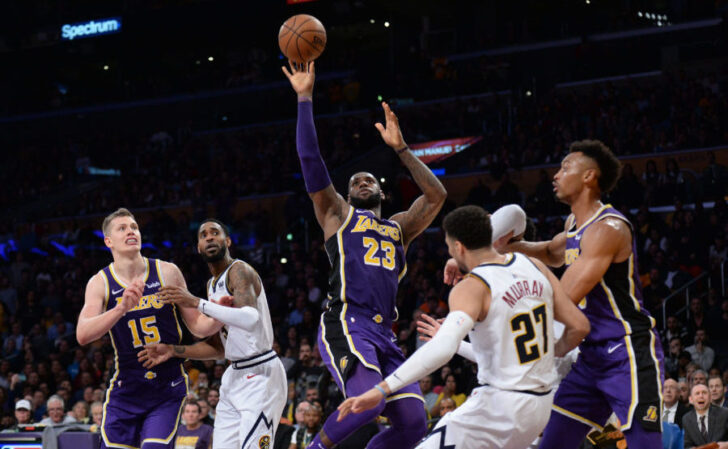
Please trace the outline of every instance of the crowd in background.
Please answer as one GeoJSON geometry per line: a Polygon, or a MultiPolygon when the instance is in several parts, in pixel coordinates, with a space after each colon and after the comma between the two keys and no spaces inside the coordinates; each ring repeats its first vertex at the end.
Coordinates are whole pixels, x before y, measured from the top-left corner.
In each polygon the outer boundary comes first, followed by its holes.
{"type": "MultiPolygon", "coordinates": [[[[228,132],[199,135],[185,127],[146,135],[91,133],[83,137],[26,147],[0,169],[8,187],[0,192],[0,208],[21,212],[26,220],[105,213],[115,203],[137,208],[204,204],[213,201],[224,206],[234,203],[237,197],[300,190],[300,170],[295,150],[295,123],[291,121],[228,132]],[[90,176],[87,166],[120,170],[120,177],[90,176]],[[69,192],[59,197],[56,192],[69,192]]],[[[728,122],[728,90],[726,72],[690,76],[680,73],[616,83],[602,83],[576,89],[556,89],[539,97],[485,96],[468,99],[452,99],[434,104],[395,106],[408,143],[467,136],[483,136],[483,140],[442,164],[448,173],[487,171],[500,180],[512,169],[559,162],[574,139],[599,137],[619,155],[661,153],[677,150],[709,147],[728,143],[728,131],[720,124],[728,122]]],[[[385,151],[372,124],[382,119],[380,109],[317,120],[319,142],[324,159],[333,171],[355,159],[385,151]]],[[[696,177],[682,173],[676,164],[669,167],[653,167],[643,178],[650,205],[671,204],[676,193],[688,202],[717,193],[711,187],[696,183],[696,177]],[[653,195],[659,176],[665,176],[675,184],[675,191],[653,195]]],[[[281,107],[293,117],[296,109],[291,94],[281,107]]],[[[638,207],[644,198],[627,194],[631,207],[638,207]]],[[[325,89],[316,95],[327,97],[325,89]]]]}

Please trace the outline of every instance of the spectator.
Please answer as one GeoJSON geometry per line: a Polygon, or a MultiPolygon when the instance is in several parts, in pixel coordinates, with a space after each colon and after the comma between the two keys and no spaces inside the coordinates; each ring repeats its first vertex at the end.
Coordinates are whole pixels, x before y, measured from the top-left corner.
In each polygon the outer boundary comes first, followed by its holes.
{"type": "Polygon", "coordinates": [[[84,424],[89,424],[90,420],[89,414],[88,403],[82,400],[80,400],[73,405],[72,410],[69,414],[76,422],[84,424]]]}
{"type": "Polygon", "coordinates": [[[199,418],[202,423],[209,426],[214,426],[214,419],[210,416],[210,412],[211,408],[207,400],[201,398],[196,401],[199,408],[199,418]]]}
{"type": "Polygon", "coordinates": [[[419,381],[419,385],[423,395],[425,402],[425,408],[429,416],[431,416],[431,410],[437,401],[438,397],[439,396],[432,391],[432,375],[427,375],[419,381]]]}
{"type": "Polygon", "coordinates": [[[663,385],[663,410],[663,421],[675,424],[682,428],[682,418],[689,409],[684,403],[679,400],[679,387],[677,382],[673,379],[666,379],[663,385]]]}
{"type": "Polygon", "coordinates": [[[465,394],[459,393],[456,379],[453,374],[448,374],[445,380],[445,385],[432,408],[432,415],[437,416],[441,416],[440,411],[442,399],[452,398],[455,403],[455,407],[459,407],[467,398],[465,394]]]}
{"type": "Polygon", "coordinates": [[[207,416],[209,416],[214,422],[216,415],[216,408],[219,402],[220,396],[219,391],[216,387],[211,387],[208,392],[207,399],[210,409],[207,416]]]}
{"type": "Polygon", "coordinates": [[[708,388],[705,385],[699,384],[692,388],[690,396],[690,401],[694,408],[683,417],[683,427],[685,434],[684,442],[686,447],[695,447],[704,445],[713,442],[723,442],[728,440],[728,410],[712,405],[710,399],[708,388]]]}
{"type": "Polygon", "coordinates": [[[708,381],[708,387],[710,396],[710,400],[713,405],[720,407],[728,408],[728,401],[726,398],[726,389],[721,376],[711,376],[708,381]]]}
{"type": "Polygon", "coordinates": [[[74,418],[65,414],[65,403],[62,397],[58,395],[52,395],[47,402],[47,411],[49,416],[40,421],[40,425],[55,425],[68,424],[76,422],[74,418]]]}
{"type": "Polygon", "coordinates": [[[694,340],[695,344],[687,347],[686,351],[690,353],[693,362],[695,363],[705,371],[708,371],[713,365],[715,353],[707,344],[707,335],[704,329],[698,329],[695,334],[694,340]]]}
{"type": "Polygon", "coordinates": [[[22,399],[15,403],[15,418],[18,425],[28,424],[32,424],[31,415],[31,405],[29,400],[22,399]]]}
{"type": "Polygon", "coordinates": [[[97,430],[99,430],[102,422],[103,416],[103,402],[96,401],[91,404],[90,409],[91,419],[93,425],[98,426],[97,430]]]}
{"type": "Polygon", "coordinates": [[[179,425],[175,441],[174,449],[208,449],[212,447],[212,441],[213,427],[201,422],[201,409],[199,403],[194,401],[185,402],[182,419],[185,425],[179,425]]]}
{"type": "Polygon", "coordinates": [[[322,411],[320,406],[314,404],[308,407],[304,413],[304,425],[299,427],[293,433],[290,442],[289,449],[305,449],[321,429],[322,425],[322,411]]]}

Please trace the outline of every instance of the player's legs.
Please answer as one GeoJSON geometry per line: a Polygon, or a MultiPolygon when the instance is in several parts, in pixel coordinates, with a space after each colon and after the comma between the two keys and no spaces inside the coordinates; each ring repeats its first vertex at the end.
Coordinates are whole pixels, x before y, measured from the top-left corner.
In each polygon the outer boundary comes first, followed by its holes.
{"type": "MultiPolygon", "coordinates": [[[[400,449],[411,448],[424,437],[427,431],[427,416],[424,406],[424,399],[418,383],[416,382],[406,386],[387,398],[387,404],[382,414],[390,419],[391,427],[372,438],[367,447],[371,449],[393,448],[400,449]]],[[[381,355],[379,359],[383,377],[390,375],[405,362],[406,358],[400,349],[395,343],[396,339],[389,327],[381,331],[382,337],[377,344],[381,355]]]]}
{"type": "Polygon", "coordinates": [[[228,449],[271,447],[272,443],[287,397],[287,385],[285,371],[281,362],[277,358],[262,365],[242,370],[236,370],[231,366],[226,370],[222,380],[220,400],[216,409],[216,417],[213,435],[213,448],[228,449]]]}
{"type": "Polygon", "coordinates": [[[177,398],[164,401],[159,404],[150,410],[144,419],[140,433],[141,449],[161,449],[174,447],[174,439],[180,419],[185,398],[184,394],[178,395],[181,393],[186,393],[186,385],[171,392],[177,393],[177,398]]]}
{"type": "Polygon", "coordinates": [[[424,437],[427,431],[427,424],[423,401],[420,392],[406,392],[402,389],[393,398],[389,399],[381,415],[388,417],[391,424],[390,428],[374,436],[367,446],[368,449],[382,449],[386,448],[403,449],[411,448],[424,437]],[[410,396],[401,396],[403,393],[410,396]]]}
{"type": "Polygon", "coordinates": [[[612,412],[611,407],[596,384],[597,374],[591,371],[584,359],[588,357],[583,351],[569,373],[561,382],[555,395],[553,407],[540,444],[540,449],[577,449],[592,427],[601,429],[608,419],[612,412]]]}
{"type": "Polygon", "coordinates": [[[140,433],[142,421],[139,416],[140,411],[135,408],[132,403],[123,402],[117,397],[112,397],[112,399],[105,404],[101,430],[101,447],[102,449],[126,446],[136,448],[140,447],[140,433]]]}
{"type": "Polygon", "coordinates": [[[239,411],[234,408],[221,394],[220,399],[216,408],[216,413],[213,434],[213,449],[239,449],[239,426],[242,421],[242,417],[239,411]]]}
{"type": "Polygon", "coordinates": [[[662,409],[662,371],[661,367],[662,353],[660,343],[652,331],[643,335],[632,335],[611,344],[612,352],[605,355],[618,357],[625,362],[611,370],[610,375],[600,379],[599,386],[621,423],[627,446],[648,449],[658,449],[662,447],[661,423],[662,409]]]}
{"type": "MultiPolygon", "coordinates": [[[[350,414],[340,422],[336,422],[340,412],[336,411],[331,414],[324,424],[322,432],[326,437],[322,439],[321,434],[317,435],[308,447],[311,448],[320,449],[332,447],[324,443],[330,442],[334,444],[338,444],[360,427],[376,418],[383,410],[385,406],[384,400],[380,405],[373,409],[359,414],[350,414]]],[[[356,366],[352,370],[345,384],[347,396],[357,396],[367,391],[375,385],[382,381],[382,376],[377,372],[365,367],[360,363],[356,363],[356,366]]]]}

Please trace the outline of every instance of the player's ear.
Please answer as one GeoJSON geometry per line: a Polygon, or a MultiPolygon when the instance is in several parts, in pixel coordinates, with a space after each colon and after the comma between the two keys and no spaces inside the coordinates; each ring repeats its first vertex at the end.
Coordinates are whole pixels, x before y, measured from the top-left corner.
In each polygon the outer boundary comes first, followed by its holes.
{"type": "Polygon", "coordinates": [[[112,243],[110,237],[106,236],[104,236],[104,240],[105,246],[109,248],[110,250],[112,247],[112,243]]]}
{"type": "Polygon", "coordinates": [[[232,242],[231,243],[231,239],[228,235],[225,239],[226,245],[229,248],[230,247],[232,242]]]}

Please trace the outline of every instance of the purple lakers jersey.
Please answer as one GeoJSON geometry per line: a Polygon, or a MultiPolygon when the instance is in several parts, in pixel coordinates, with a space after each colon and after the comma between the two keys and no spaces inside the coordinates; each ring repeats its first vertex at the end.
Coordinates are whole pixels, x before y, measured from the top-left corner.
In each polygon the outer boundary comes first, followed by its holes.
{"type": "MultiPolygon", "coordinates": [[[[592,329],[584,341],[591,343],[620,338],[626,335],[645,333],[654,327],[655,322],[644,307],[640,280],[636,269],[637,261],[636,241],[633,232],[632,252],[628,259],[620,263],[612,263],[600,281],[580,302],[579,306],[588,318],[592,329]]],[[[622,220],[632,228],[630,222],[617,210],[608,204],[602,206],[590,219],[577,229],[574,217],[569,217],[570,227],[567,233],[565,260],[567,267],[574,263],[581,253],[580,243],[585,231],[593,224],[607,217],[612,217],[622,220]]]]}
{"type": "MultiPolygon", "coordinates": [[[[159,260],[144,258],[147,268],[144,281],[145,285],[143,295],[138,304],[127,312],[110,330],[111,341],[115,351],[115,369],[114,380],[150,382],[150,386],[160,382],[167,382],[178,379],[183,376],[182,363],[183,359],[173,358],[149,370],[145,369],[137,359],[137,354],[147,344],[157,343],[180,344],[182,337],[182,331],[178,317],[178,311],[176,305],[162,303],[157,297],[157,293],[164,284],[159,260]]],[[[120,302],[126,286],[116,275],[112,264],[99,271],[106,282],[105,310],[111,310],[120,302]]]]}
{"type": "Polygon", "coordinates": [[[396,297],[399,282],[406,272],[406,264],[401,227],[397,222],[379,218],[371,211],[352,208],[337,233],[326,241],[325,246],[332,268],[329,278],[329,307],[335,305],[339,302],[372,311],[388,321],[396,320],[396,297]]]}

